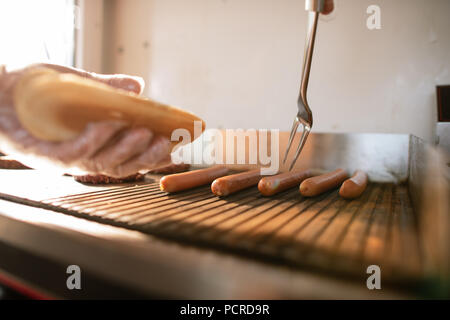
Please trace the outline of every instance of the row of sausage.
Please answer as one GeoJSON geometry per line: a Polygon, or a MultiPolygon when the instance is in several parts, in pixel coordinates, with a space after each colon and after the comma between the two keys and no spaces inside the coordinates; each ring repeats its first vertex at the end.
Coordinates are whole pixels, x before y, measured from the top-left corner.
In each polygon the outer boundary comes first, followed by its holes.
{"type": "Polygon", "coordinates": [[[299,190],[300,194],[306,197],[310,197],[317,196],[327,191],[340,187],[339,193],[343,198],[352,199],[359,197],[367,187],[368,181],[368,175],[363,171],[357,170],[350,178],[346,170],[338,169],[334,171],[321,174],[316,170],[308,170],[289,172],[279,174],[271,176],[262,176],[260,169],[253,170],[229,175],[230,171],[226,166],[214,166],[214,167],[203,169],[168,175],[161,178],[160,183],[161,190],[171,193],[190,189],[211,183],[211,190],[215,195],[223,197],[257,185],[262,195],[267,196],[271,196],[291,188],[299,186],[299,190]]]}

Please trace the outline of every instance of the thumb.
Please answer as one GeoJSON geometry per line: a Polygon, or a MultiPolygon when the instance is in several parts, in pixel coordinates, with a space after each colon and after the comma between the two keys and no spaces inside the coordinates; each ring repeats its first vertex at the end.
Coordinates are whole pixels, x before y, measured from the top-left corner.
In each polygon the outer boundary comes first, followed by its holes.
{"type": "Polygon", "coordinates": [[[34,65],[31,67],[42,67],[49,68],[62,73],[72,73],[80,76],[98,81],[109,85],[113,87],[133,92],[137,94],[141,94],[144,88],[145,84],[144,80],[140,77],[124,75],[120,74],[114,75],[104,75],[85,71],[80,69],[51,64],[43,63],[41,64],[34,65]]]}
{"type": "Polygon", "coordinates": [[[101,81],[113,87],[133,92],[137,94],[141,94],[145,86],[144,80],[140,77],[124,75],[105,75],[91,74],[91,77],[95,80],[101,81]]]}

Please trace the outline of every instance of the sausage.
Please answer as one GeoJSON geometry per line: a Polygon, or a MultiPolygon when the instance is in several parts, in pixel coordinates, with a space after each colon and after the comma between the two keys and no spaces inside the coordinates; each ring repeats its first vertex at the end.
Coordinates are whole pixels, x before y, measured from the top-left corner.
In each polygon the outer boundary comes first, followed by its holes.
{"type": "Polygon", "coordinates": [[[160,190],[168,192],[176,192],[204,185],[212,182],[217,178],[228,174],[228,168],[221,166],[214,166],[214,167],[185,172],[176,174],[168,175],[161,178],[160,183],[160,190]]]}
{"type": "Polygon", "coordinates": [[[368,182],[368,176],[364,171],[356,170],[352,177],[344,181],[339,191],[340,196],[347,199],[353,199],[359,197],[363,193],[367,186],[368,182]]]}
{"type": "Polygon", "coordinates": [[[26,166],[18,161],[15,160],[8,156],[0,156],[0,169],[31,169],[27,166],[26,166]]]}
{"type": "Polygon", "coordinates": [[[303,170],[305,171],[290,172],[282,173],[277,175],[265,177],[260,180],[258,184],[258,188],[261,194],[265,196],[270,196],[288,189],[299,185],[302,181],[314,175],[312,170],[303,170]]]}
{"type": "Polygon", "coordinates": [[[300,185],[299,192],[304,196],[310,197],[315,196],[334,188],[338,187],[344,180],[348,178],[348,174],[345,170],[341,169],[336,169],[338,170],[321,175],[309,178],[303,181],[300,185]]]}
{"type": "Polygon", "coordinates": [[[219,178],[213,181],[211,186],[211,190],[215,195],[220,196],[227,196],[238,191],[248,188],[252,186],[257,185],[261,178],[261,169],[256,169],[258,170],[253,170],[235,174],[228,176],[219,178]]]}
{"type": "Polygon", "coordinates": [[[171,163],[171,164],[156,168],[149,171],[149,173],[154,174],[173,174],[188,171],[190,168],[190,164],[185,164],[183,163],[179,164],[175,164],[171,163]]]}
{"type": "Polygon", "coordinates": [[[97,175],[89,175],[77,176],[73,176],[75,181],[82,183],[89,184],[95,184],[93,185],[102,184],[117,184],[133,182],[140,181],[144,180],[145,176],[145,175],[137,173],[126,177],[118,178],[111,177],[104,175],[99,174],[97,175]]]}

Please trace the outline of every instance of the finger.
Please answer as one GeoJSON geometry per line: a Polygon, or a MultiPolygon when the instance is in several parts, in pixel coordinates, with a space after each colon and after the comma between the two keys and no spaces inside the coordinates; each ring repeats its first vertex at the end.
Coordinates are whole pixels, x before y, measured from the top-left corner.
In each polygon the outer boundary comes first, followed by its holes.
{"type": "Polygon", "coordinates": [[[119,132],[124,128],[125,124],[117,121],[103,121],[105,122],[92,123],[88,124],[85,130],[76,138],[70,141],[59,143],[51,143],[43,141],[38,142],[37,148],[39,153],[56,159],[66,164],[70,164],[78,161],[81,159],[87,159],[91,157],[101,149],[119,132]]]}
{"type": "Polygon", "coordinates": [[[3,104],[11,104],[12,102],[12,94],[14,87],[21,75],[21,72],[9,72],[3,67],[4,68],[0,73],[0,102],[3,104]]]}
{"type": "Polygon", "coordinates": [[[142,78],[138,77],[122,75],[95,75],[94,79],[105,83],[113,87],[140,94],[142,93],[144,86],[144,81],[142,78]]]}
{"type": "Polygon", "coordinates": [[[334,9],[334,0],[325,0],[323,12],[322,10],[322,14],[324,14],[326,15],[331,13],[334,9]]]}
{"type": "Polygon", "coordinates": [[[166,138],[162,136],[156,136],[151,142],[147,149],[144,152],[111,170],[105,171],[104,174],[109,175],[115,177],[121,177],[128,176],[137,172],[142,171],[147,171],[160,165],[166,163],[170,163],[170,152],[171,146],[170,141],[166,138]]]}
{"type": "Polygon", "coordinates": [[[150,143],[153,135],[147,128],[133,128],[123,132],[117,141],[115,141],[101,150],[90,160],[94,165],[97,172],[104,172],[116,167],[146,150],[150,143]]]}
{"type": "Polygon", "coordinates": [[[32,68],[41,67],[49,68],[62,73],[72,73],[86,78],[95,80],[109,85],[113,87],[133,92],[137,94],[141,94],[144,88],[145,84],[143,79],[139,77],[118,74],[116,75],[103,75],[91,72],[88,72],[80,69],[51,64],[42,63],[42,64],[33,65],[32,68]]]}

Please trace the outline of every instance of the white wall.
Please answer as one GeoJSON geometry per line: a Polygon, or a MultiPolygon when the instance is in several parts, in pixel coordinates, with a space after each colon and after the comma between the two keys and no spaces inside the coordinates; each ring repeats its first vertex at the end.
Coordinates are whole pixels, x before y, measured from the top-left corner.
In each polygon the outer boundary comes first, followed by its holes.
{"type": "Polygon", "coordinates": [[[76,28],[76,36],[75,67],[83,68],[90,71],[97,72],[101,72],[103,68],[104,55],[102,54],[103,48],[103,38],[105,34],[103,29],[104,25],[103,20],[104,4],[104,0],[78,0],[77,3],[78,8],[75,26],[76,28]]]}
{"type": "MultiPolygon", "coordinates": [[[[303,0],[106,0],[106,28],[110,31],[106,38],[105,71],[143,75],[148,83],[146,94],[168,103],[189,109],[205,119],[208,127],[236,128],[278,128],[288,131],[295,113],[305,35],[306,17],[303,0]]],[[[435,84],[450,84],[450,0],[336,0],[336,11],[329,17],[323,17],[319,23],[317,41],[310,82],[309,99],[315,121],[313,130],[325,132],[371,132],[412,133],[430,141],[434,139],[436,113],[435,84]],[[369,31],[366,26],[367,8],[371,3],[381,6],[382,30],[369,31]]]]}

